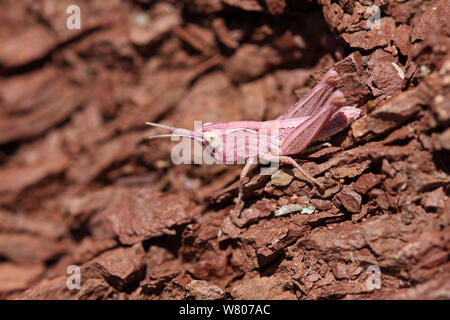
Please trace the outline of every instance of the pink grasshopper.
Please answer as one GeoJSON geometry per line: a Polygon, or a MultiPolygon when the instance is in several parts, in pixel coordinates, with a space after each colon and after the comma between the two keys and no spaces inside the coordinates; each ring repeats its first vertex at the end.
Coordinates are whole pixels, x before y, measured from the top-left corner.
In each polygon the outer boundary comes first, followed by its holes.
{"type": "Polygon", "coordinates": [[[243,197],[244,181],[251,167],[259,162],[273,162],[290,164],[296,168],[306,177],[308,181],[323,189],[321,184],[304,170],[300,166],[290,155],[298,154],[305,150],[312,142],[331,136],[345,128],[359,116],[360,110],[354,107],[345,106],[346,101],[341,91],[336,89],[339,78],[337,72],[331,68],[318,84],[283,115],[279,119],[261,122],[255,121],[240,121],[206,124],[195,131],[183,129],[147,122],[148,125],[170,130],[171,134],[154,135],[148,138],[171,137],[187,137],[201,143],[204,150],[220,163],[231,165],[244,161],[245,165],[240,175],[238,198],[236,204],[236,208],[240,214],[244,204],[243,197]]]}

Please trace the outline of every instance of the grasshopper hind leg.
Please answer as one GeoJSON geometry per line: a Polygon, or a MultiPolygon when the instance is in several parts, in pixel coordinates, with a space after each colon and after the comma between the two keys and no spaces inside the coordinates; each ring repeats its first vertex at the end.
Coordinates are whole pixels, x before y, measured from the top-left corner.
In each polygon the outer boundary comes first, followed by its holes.
{"type": "Polygon", "coordinates": [[[307,172],[292,158],[288,156],[280,156],[279,158],[280,162],[290,164],[297,168],[301,173],[308,181],[309,182],[313,184],[322,192],[324,189],[324,185],[314,178],[307,172]]]}
{"type": "Polygon", "coordinates": [[[275,156],[270,160],[273,161],[277,161],[277,159],[279,163],[289,164],[293,166],[299,170],[301,174],[305,177],[308,182],[316,186],[319,190],[321,192],[325,189],[324,185],[314,178],[306,171],[292,158],[288,156],[275,156]]]}
{"type": "Polygon", "coordinates": [[[246,163],[240,174],[239,187],[239,191],[238,196],[234,210],[238,212],[238,219],[241,215],[242,211],[244,207],[243,193],[244,191],[244,182],[247,175],[252,166],[256,163],[254,158],[249,158],[246,163]]]}

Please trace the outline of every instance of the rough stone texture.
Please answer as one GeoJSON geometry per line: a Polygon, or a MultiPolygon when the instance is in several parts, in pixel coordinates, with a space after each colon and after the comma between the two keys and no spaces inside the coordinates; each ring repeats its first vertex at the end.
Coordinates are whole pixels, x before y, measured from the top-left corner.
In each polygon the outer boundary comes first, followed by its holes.
{"type": "Polygon", "coordinates": [[[449,157],[450,147],[450,13],[448,0],[374,1],[199,0],[187,1],[78,1],[82,14],[82,29],[69,31],[66,26],[68,0],[25,1],[3,0],[0,12],[0,299],[450,299],[450,196],[449,157]],[[192,130],[194,121],[211,122],[276,119],[314,86],[331,66],[339,73],[339,85],[349,104],[361,109],[361,116],[347,129],[308,148],[303,154],[293,155],[300,165],[326,187],[321,192],[296,170],[284,164],[277,176],[258,175],[259,167],[249,172],[244,189],[245,206],[240,217],[233,209],[241,166],[175,165],[170,158],[175,143],[166,139],[145,140],[148,136],[168,131],[145,126],[145,120],[192,130]],[[67,266],[74,265],[81,267],[81,290],[67,288],[67,266]],[[378,266],[382,288],[376,289],[368,285],[378,266]],[[373,20],[372,4],[381,7],[380,21],[373,20]],[[277,217],[279,208],[300,209],[277,217]],[[303,208],[314,208],[313,214],[301,214],[303,208]]]}
{"type": "Polygon", "coordinates": [[[118,190],[113,199],[111,205],[102,214],[102,219],[109,223],[114,233],[118,236],[121,243],[128,244],[132,244],[149,238],[156,237],[166,234],[172,235],[176,233],[173,227],[190,222],[195,213],[193,205],[187,198],[182,195],[174,195],[162,198],[162,195],[152,189],[137,189],[133,188],[128,190],[118,190]],[[152,207],[147,207],[150,202],[152,207]]]}
{"type": "Polygon", "coordinates": [[[143,278],[144,274],[144,260],[145,252],[139,242],[132,247],[126,248],[118,248],[106,252],[86,264],[83,269],[83,274],[87,274],[87,278],[91,272],[96,271],[102,275],[106,281],[118,290],[124,290],[131,284],[136,282],[143,278]]]}
{"type": "Polygon", "coordinates": [[[280,170],[271,176],[271,184],[275,186],[279,186],[281,187],[289,185],[293,179],[293,176],[292,176],[285,172],[281,170],[280,170]]]}
{"type": "Polygon", "coordinates": [[[383,180],[384,176],[382,175],[376,175],[372,173],[368,173],[360,176],[353,186],[354,190],[361,194],[365,194],[371,189],[376,186],[383,180]]]}
{"type": "Polygon", "coordinates": [[[263,277],[255,273],[253,277],[244,278],[235,282],[230,292],[231,296],[235,299],[246,300],[244,299],[261,300],[267,299],[276,300],[289,300],[296,299],[296,296],[288,290],[286,290],[289,285],[289,280],[276,275],[268,277],[263,277]]]}
{"type": "Polygon", "coordinates": [[[224,291],[218,287],[214,285],[210,284],[206,281],[202,280],[193,280],[185,287],[188,291],[188,297],[191,297],[197,300],[215,300],[224,298],[224,291]]]}
{"type": "Polygon", "coordinates": [[[352,186],[351,185],[347,185],[337,194],[337,198],[344,208],[348,211],[352,213],[357,213],[360,211],[361,207],[361,203],[362,199],[360,195],[354,191],[352,186]]]}
{"type": "Polygon", "coordinates": [[[43,237],[34,236],[29,234],[13,233],[0,233],[0,255],[12,261],[19,262],[36,262],[49,260],[64,252],[66,244],[65,242],[55,242],[51,239],[47,239],[43,237]]]}
{"type": "Polygon", "coordinates": [[[11,263],[0,263],[0,296],[4,296],[11,292],[27,289],[31,285],[33,281],[37,280],[41,275],[45,269],[42,264],[28,265],[18,265],[11,263]]]}
{"type": "Polygon", "coordinates": [[[159,40],[172,30],[176,26],[181,22],[179,14],[172,5],[164,3],[156,4],[149,13],[141,12],[135,12],[131,17],[129,24],[129,33],[130,39],[135,45],[142,46],[146,46],[159,40]]]}

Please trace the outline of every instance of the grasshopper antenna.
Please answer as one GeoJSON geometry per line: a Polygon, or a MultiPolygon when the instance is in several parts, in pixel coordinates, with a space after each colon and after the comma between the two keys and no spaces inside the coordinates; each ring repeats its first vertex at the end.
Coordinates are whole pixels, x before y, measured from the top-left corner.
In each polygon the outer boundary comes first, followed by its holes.
{"type": "Polygon", "coordinates": [[[145,124],[150,126],[173,131],[177,129],[177,128],[164,125],[156,123],[150,122],[145,122],[145,124]]]}
{"type": "Polygon", "coordinates": [[[193,139],[198,141],[201,142],[203,141],[202,137],[197,134],[193,131],[173,127],[160,124],[151,122],[146,122],[146,125],[172,131],[172,133],[167,134],[163,134],[153,135],[147,138],[150,140],[151,139],[173,137],[184,137],[193,139]]]}

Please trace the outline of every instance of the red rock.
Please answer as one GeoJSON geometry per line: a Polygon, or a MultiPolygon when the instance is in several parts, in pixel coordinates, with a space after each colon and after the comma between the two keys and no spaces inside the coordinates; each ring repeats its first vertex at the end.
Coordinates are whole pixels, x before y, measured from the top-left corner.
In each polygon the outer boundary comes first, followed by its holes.
{"type": "Polygon", "coordinates": [[[420,86],[413,89],[399,94],[390,100],[375,109],[375,111],[368,115],[357,120],[351,125],[353,136],[358,140],[367,140],[371,137],[382,134],[399,126],[403,122],[415,116],[420,110],[419,104],[424,103],[424,97],[427,93],[424,86],[420,86]]]}
{"type": "Polygon", "coordinates": [[[416,286],[404,289],[397,292],[392,293],[386,297],[390,298],[388,299],[401,300],[446,300],[450,299],[450,281],[447,275],[444,275],[445,279],[440,277],[428,281],[424,283],[419,284],[416,286]]]}
{"type": "Polygon", "coordinates": [[[107,224],[111,226],[112,231],[119,237],[121,243],[128,244],[132,244],[147,239],[160,236],[166,234],[171,235],[175,234],[174,226],[189,223],[196,213],[193,203],[184,195],[170,195],[164,196],[160,193],[150,188],[119,188],[109,207],[102,213],[101,217],[107,224]]]}
{"type": "Polygon", "coordinates": [[[47,67],[45,68],[23,74],[17,75],[0,80],[0,97],[3,102],[3,110],[8,114],[12,115],[23,112],[30,112],[39,105],[47,103],[51,100],[51,95],[56,93],[56,90],[61,88],[61,81],[49,83],[56,77],[60,77],[61,75],[57,68],[51,67],[47,67]],[[23,95],[23,87],[27,86],[27,95],[23,95]]]}
{"type": "Polygon", "coordinates": [[[295,216],[287,220],[282,218],[270,220],[261,220],[258,224],[252,225],[246,230],[239,235],[239,240],[246,244],[245,249],[247,252],[247,256],[256,258],[257,262],[260,267],[267,265],[275,259],[282,249],[299,237],[307,228],[304,224],[304,220],[308,219],[304,216],[295,216]]]}
{"type": "MultiPolygon", "coordinates": [[[[230,217],[226,217],[228,218],[225,218],[220,229],[219,234],[220,235],[220,232],[228,236],[233,239],[238,237],[242,230],[237,226],[233,223],[230,217]]],[[[218,237],[221,238],[220,236],[218,237]]]]}
{"type": "Polygon", "coordinates": [[[268,299],[279,300],[289,300],[296,299],[296,296],[291,292],[285,289],[290,280],[280,275],[275,275],[267,277],[263,277],[257,274],[252,277],[247,277],[241,280],[236,281],[230,289],[230,295],[235,299],[245,299],[264,300],[268,299]]]}
{"type": "Polygon", "coordinates": [[[264,117],[270,106],[269,104],[270,98],[270,92],[276,89],[277,83],[273,76],[267,76],[257,80],[247,83],[243,83],[240,87],[243,94],[242,105],[246,106],[244,111],[243,118],[250,120],[261,121],[264,117]]]}
{"type": "Polygon", "coordinates": [[[346,282],[342,283],[334,284],[324,287],[316,287],[310,290],[308,294],[315,299],[331,299],[335,297],[343,297],[347,295],[353,297],[357,294],[365,293],[369,293],[370,291],[365,283],[351,282],[346,282]]]}
{"type": "Polygon", "coordinates": [[[0,169],[0,175],[2,178],[0,181],[0,203],[7,203],[15,200],[18,194],[27,188],[38,183],[48,176],[60,173],[65,169],[68,164],[68,158],[61,154],[60,156],[52,159],[49,159],[41,163],[24,167],[0,169]]]}
{"type": "Polygon", "coordinates": [[[393,178],[395,175],[396,171],[392,166],[387,159],[383,159],[382,162],[382,169],[383,173],[387,174],[389,177],[393,178]]]}
{"type": "Polygon", "coordinates": [[[387,136],[383,141],[384,144],[392,144],[396,142],[403,141],[410,139],[414,137],[414,132],[411,126],[407,125],[400,128],[394,131],[387,136]]]}
{"type": "Polygon", "coordinates": [[[226,25],[225,20],[221,18],[217,18],[213,20],[212,27],[213,27],[220,42],[221,42],[227,47],[232,49],[236,49],[237,48],[239,44],[238,43],[232,36],[226,25]]]}
{"type": "Polygon", "coordinates": [[[15,299],[24,300],[68,300],[91,299],[112,299],[115,293],[115,291],[102,279],[89,279],[83,283],[81,289],[67,289],[67,274],[60,277],[52,279],[46,279],[24,292],[16,296],[15,299]]]}
{"type": "Polygon", "coordinates": [[[446,130],[441,134],[437,137],[437,141],[439,141],[439,149],[448,150],[450,150],[450,128],[446,130]]]}
{"type": "Polygon", "coordinates": [[[357,192],[361,194],[365,194],[371,189],[376,186],[384,179],[384,175],[376,175],[372,173],[368,173],[360,176],[353,186],[353,189],[357,192]]]}
{"type": "Polygon", "coordinates": [[[188,291],[188,297],[192,297],[196,300],[215,300],[222,299],[226,296],[223,290],[216,286],[203,280],[193,280],[185,287],[188,291]]]}
{"type": "Polygon", "coordinates": [[[347,211],[348,211],[352,213],[359,213],[359,212],[361,208],[361,203],[362,199],[360,195],[353,190],[352,186],[348,185],[347,185],[337,194],[337,198],[347,211]]]}
{"type": "Polygon", "coordinates": [[[129,32],[130,40],[136,45],[141,46],[145,46],[160,40],[175,27],[181,23],[181,19],[178,11],[171,4],[165,3],[157,3],[148,14],[143,12],[132,15],[129,24],[129,32]]]}
{"type": "Polygon", "coordinates": [[[339,179],[348,178],[348,177],[352,178],[360,175],[366,170],[370,167],[371,161],[369,160],[365,160],[367,161],[360,162],[356,162],[354,163],[341,165],[330,169],[330,171],[334,177],[334,178],[339,179]]]}
{"type": "Polygon", "coordinates": [[[87,153],[72,165],[68,171],[69,178],[81,183],[86,183],[98,177],[103,171],[114,163],[125,160],[135,151],[137,144],[148,137],[149,132],[139,132],[137,133],[131,133],[122,135],[115,139],[113,139],[102,145],[92,154],[87,153]]]}
{"type": "Polygon", "coordinates": [[[383,17],[380,21],[381,28],[374,28],[368,31],[360,31],[352,33],[346,33],[342,34],[342,38],[353,48],[359,48],[365,50],[369,50],[378,47],[383,47],[389,44],[390,39],[392,39],[395,31],[395,20],[389,17],[383,17]]]}
{"type": "Polygon", "coordinates": [[[164,275],[161,275],[156,278],[150,278],[149,280],[145,280],[141,282],[141,284],[142,292],[147,295],[159,295],[164,289],[173,279],[179,275],[179,272],[171,272],[173,273],[168,273],[164,275]]]}
{"type": "Polygon", "coordinates": [[[123,290],[132,284],[138,282],[144,278],[144,259],[145,253],[140,243],[128,248],[119,248],[108,251],[102,254],[98,257],[84,265],[81,274],[88,274],[88,280],[90,273],[95,271],[101,274],[107,282],[119,290],[123,290]]]}
{"type": "Polygon", "coordinates": [[[43,273],[45,269],[42,264],[24,265],[19,265],[11,263],[6,262],[4,263],[0,263],[0,295],[10,292],[14,291],[23,290],[29,288],[30,284],[37,280],[43,273]]]}
{"type": "Polygon", "coordinates": [[[267,72],[271,66],[281,63],[281,58],[277,52],[272,48],[267,46],[261,47],[250,44],[246,44],[241,46],[229,60],[225,66],[225,72],[234,82],[246,82],[261,76],[267,72]]]}
{"type": "Polygon", "coordinates": [[[35,105],[30,112],[23,116],[19,117],[0,117],[0,143],[3,143],[30,137],[41,134],[45,131],[67,119],[72,112],[81,104],[84,98],[74,86],[70,85],[62,75],[60,75],[52,82],[52,86],[48,85],[44,88],[41,88],[41,97],[41,101],[37,100],[35,105]],[[49,94],[49,99],[43,99],[42,97],[45,94],[49,94]]]}
{"type": "Polygon", "coordinates": [[[366,216],[368,213],[368,205],[363,205],[359,213],[357,214],[352,215],[352,222],[355,223],[356,223],[366,216]]]}
{"type": "Polygon", "coordinates": [[[67,270],[67,266],[72,265],[80,265],[92,259],[108,250],[115,248],[118,244],[116,240],[110,239],[94,239],[89,237],[84,239],[79,245],[72,249],[70,249],[70,253],[61,258],[51,269],[47,270],[47,276],[53,278],[60,275],[65,274],[67,270]]]}
{"type": "Polygon", "coordinates": [[[420,12],[422,2],[419,0],[411,0],[413,1],[408,1],[404,3],[394,2],[390,2],[387,4],[386,13],[391,16],[394,17],[397,22],[401,23],[406,24],[411,17],[419,11],[420,12]]]}
{"type": "Polygon", "coordinates": [[[341,80],[338,86],[345,96],[349,105],[360,105],[369,99],[370,91],[367,85],[367,76],[363,66],[363,56],[358,52],[354,52],[334,65],[334,69],[339,73],[341,80]]]}
{"type": "Polygon", "coordinates": [[[416,192],[422,192],[435,189],[436,188],[448,184],[450,180],[450,177],[437,173],[431,174],[427,174],[419,170],[416,170],[415,175],[411,177],[411,184],[416,192]]]}
{"type": "Polygon", "coordinates": [[[259,201],[253,205],[249,208],[243,210],[239,218],[237,213],[235,210],[231,215],[231,220],[234,224],[240,228],[242,228],[246,226],[256,222],[263,218],[270,216],[275,209],[275,205],[271,202],[262,200],[264,201],[259,201]]]}
{"type": "Polygon", "coordinates": [[[172,119],[177,127],[188,128],[193,128],[194,120],[202,119],[203,123],[210,122],[230,121],[242,118],[242,108],[241,104],[242,98],[242,93],[233,86],[228,77],[223,72],[211,72],[197,81],[179,103],[177,109],[177,113],[172,119]]]}
{"type": "MultiPolygon", "coordinates": [[[[324,18],[327,23],[327,24],[331,26],[331,28],[336,28],[340,33],[348,24],[349,23],[342,24],[339,22],[345,21],[344,18],[344,12],[342,8],[336,3],[332,3],[324,1],[322,1],[323,8],[324,18]]],[[[350,16],[346,14],[347,18],[350,16]]]]}
{"type": "Polygon", "coordinates": [[[210,242],[209,245],[213,246],[217,249],[213,250],[207,250],[202,254],[198,256],[198,261],[191,264],[187,269],[190,274],[196,278],[203,279],[207,278],[213,280],[215,284],[223,288],[227,285],[234,275],[233,269],[229,264],[229,255],[232,250],[220,251],[219,252],[218,247],[215,242],[210,242]]]}
{"type": "Polygon", "coordinates": [[[441,187],[437,189],[424,195],[421,202],[425,209],[429,209],[433,210],[440,209],[444,208],[445,204],[445,201],[447,198],[442,187],[441,187]]]}
{"type": "Polygon", "coordinates": [[[186,273],[182,273],[175,278],[173,280],[162,294],[161,297],[164,299],[185,299],[186,297],[186,291],[185,287],[193,280],[191,276],[186,273]]]}
{"type": "Polygon", "coordinates": [[[449,99],[450,95],[448,93],[445,95],[438,94],[433,100],[431,104],[431,108],[433,112],[437,115],[437,120],[442,123],[448,123],[450,119],[450,104],[449,99]]]}
{"type": "Polygon", "coordinates": [[[181,261],[178,260],[176,255],[165,248],[156,245],[152,245],[148,250],[146,254],[145,260],[145,264],[147,265],[146,273],[148,278],[152,279],[156,279],[162,276],[165,276],[169,274],[178,274],[182,267],[181,261]]]}
{"type": "Polygon", "coordinates": [[[68,290],[66,282],[67,280],[67,275],[64,275],[57,278],[51,279],[45,279],[26,291],[16,296],[15,299],[20,300],[43,300],[54,299],[65,300],[74,299],[75,295],[80,291],[77,289],[68,290]]]}
{"type": "Polygon", "coordinates": [[[223,5],[222,0],[202,0],[200,1],[193,1],[185,3],[185,6],[190,9],[189,10],[194,12],[201,13],[209,14],[221,11],[223,9],[223,5]]]}
{"type": "Polygon", "coordinates": [[[310,201],[311,203],[316,209],[324,211],[331,209],[332,205],[332,202],[327,200],[317,199],[311,199],[310,201]]]}
{"type": "Polygon", "coordinates": [[[2,37],[0,44],[1,49],[0,52],[0,65],[10,68],[16,67],[27,64],[42,58],[49,54],[58,44],[57,40],[53,33],[47,28],[42,25],[38,24],[23,28],[17,29],[15,33],[11,33],[8,37],[2,37]],[[27,42],[27,47],[22,45],[27,42]]]}
{"type": "Polygon", "coordinates": [[[306,280],[311,282],[315,282],[321,279],[321,278],[320,274],[314,271],[310,272],[306,278],[306,280]]]}
{"type": "Polygon", "coordinates": [[[389,208],[389,203],[386,194],[383,190],[379,189],[376,188],[369,191],[368,195],[373,198],[374,198],[377,204],[381,209],[386,210],[389,208]]]}
{"type": "Polygon", "coordinates": [[[395,29],[395,33],[393,37],[394,43],[395,45],[403,55],[408,56],[410,52],[409,53],[411,46],[411,39],[410,41],[412,31],[410,26],[409,25],[401,24],[395,29]]]}
{"type": "Polygon", "coordinates": [[[116,299],[120,295],[103,279],[89,279],[85,281],[80,290],[79,290],[73,300],[101,300],[99,299],[108,300],[116,299]]]}
{"type": "Polygon", "coordinates": [[[370,78],[376,87],[372,89],[373,94],[376,96],[383,92],[386,95],[392,96],[399,93],[404,88],[406,81],[403,70],[396,58],[381,49],[378,49],[371,55],[367,65],[370,71],[370,78]]]}
{"type": "Polygon", "coordinates": [[[348,279],[349,277],[347,266],[343,263],[338,262],[332,264],[331,269],[335,278],[339,280],[344,279],[348,279]]]}
{"type": "Polygon", "coordinates": [[[428,8],[420,17],[420,18],[414,26],[412,37],[412,43],[419,39],[423,40],[431,34],[435,30],[449,30],[449,17],[450,7],[448,1],[444,0],[441,0],[436,3],[428,7],[428,8]]]}
{"type": "Polygon", "coordinates": [[[49,260],[59,255],[65,251],[67,243],[63,241],[59,242],[55,242],[54,240],[23,233],[0,233],[0,255],[18,263],[26,263],[39,262],[49,260]]]}
{"type": "Polygon", "coordinates": [[[237,7],[247,11],[262,11],[263,7],[259,4],[257,0],[222,0],[226,5],[237,7]]]}
{"type": "Polygon", "coordinates": [[[43,212],[35,215],[28,215],[23,212],[13,213],[9,211],[0,210],[0,231],[7,232],[23,232],[40,236],[51,239],[57,239],[66,235],[68,231],[67,225],[60,219],[58,219],[43,212]]]}
{"type": "Polygon", "coordinates": [[[319,159],[323,157],[328,157],[333,155],[342,150],[338,147],[328,147],[323,149],[322,149],[313,153],[309,155],[308,154],[308,158],[315,159],[319,159]]]}
{"type": "Polygon", "coordinates": [[[285,0],[266,0],[266,5],[268,9],[269,12],[273,15],[282,15],[286,7],[286,3],[285,0]]]}
{"type": "Polygon", "coordinates": [[[201,52],[202,54],[207,55],[211,54],[216,44],[215,42],[214,35],[212,31],[194,24],[190,24],[185,27],[176,27],[174,31],[177,35],[179,37],[188,44],[195,49],[201,52]]]}
{"type": "MultiPolygon", "coordinates": [[[[256,195],[261,194],[261,189],[265,187],[270,178],[270,175],[255,175],[248,183],[247,181],[244,191],[244,199],[249,195],[255,196],[256,195]]],[[[231,185],[210,195],[208,200],[212,203],[223,203],[233,199],[233,197],[237,195],[239,182],[237,181],[231,185]]]]}

